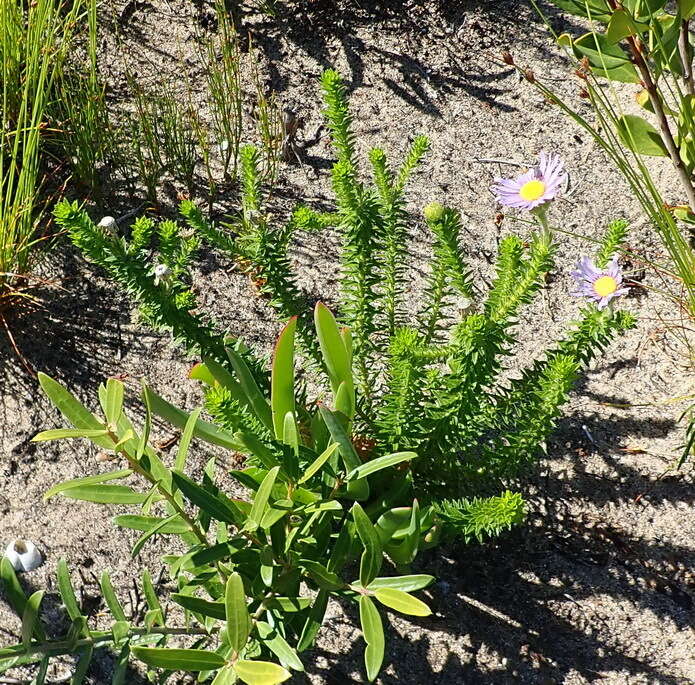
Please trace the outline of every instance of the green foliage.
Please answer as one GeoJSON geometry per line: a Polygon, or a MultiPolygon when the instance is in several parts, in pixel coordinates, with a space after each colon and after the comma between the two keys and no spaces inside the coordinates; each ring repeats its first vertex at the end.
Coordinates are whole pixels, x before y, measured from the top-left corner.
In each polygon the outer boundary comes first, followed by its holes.
{"type": "Polygon", "coordinates": [[[678,279],[676,297],[682,299],[691,316],[695,316],[695,252],[692,247],[695,218],[695,120],[693,106],[695,95],[695,78],[692,65],[694,49],[692,29],[693,5],[690,0],[671,2],[635,0],[620,3],[600,0],[551,0],[561,9],[592,20],[592,31],[576,37],[565,34],[555,37],[574,60],[575,73],[582,79],[582,91],[591,104],[595,117],[590,121],[543,82],[542,76],[536,75],[532,81],[546,96],[593,136],[621,172],[665,246],[678,279]],[[644,156],[668,157],[677,175],[683,199],[674,206],[667,205],[645,161],[644,156]],[[643,115],[626,114],[630,106],[618,97],[619,91],[603,80],[638,83],[644,88],[635,97],[644,111],[643,115]],[[691,233],[689,242],[683,229],[691,233]]]}
{"type": "MultiPolygon", "coordinates": [[[[406,574],[418,553],[437,544],[442,535],[469,541],[499,534],[523,520],[522,495],[509,491],[509,481],[541,455],[580,369],[634,321],[627,313],[588,306],[563,338],[515,376],[507,373],[521,310],[542,287],[553,264],[554,244],[549,230],[532,233],[527,243],[512,235],[501,240],[496,277],[486,294],[474,287],[461,242],[463,227],[459,213],[436,202],[427,206],[424,220],[432,235],[434,256],[423,299],[407,310],[405,185],[427,149],[427,140],[417,137],[399,168],[393,171],[379,148],[369,154],[373,182],[362,181],[350,115],[341,78],[329,70],[323,77],[327,116],[338,156],[332,173],[336,210],[318,213],[303,205],[279,228],[264,204],[260,154],[251,145],[240,149],[241,213],[220,227],[212,225],[192,202],[182,202],[180,211],[189,231],[170,221],[137,220],[128,239],[105,232],[74,204],[61,202],[55,217],[86,256],[100,265],[133,299],[149,324],[168,331],[201,361],[189,375],[201,382],[211,423],[180,410],[145,387],[146,421],[139,434],[123,414],[123,394],[112,380],[99,393],[106,419],[97,419],[56,383],[42,377],[42,386],[75,430],[39,434],[37,440],[81,436],[124,457],[128,469],[57,486],[49,494],[140,507],[140,513],[116,517],[116,524],[141,532],[134,555],[156,535],[179,535],[188,551],[165,557],[178,591],[172,597],[192,622],[178,634],[152,600],[145,627],[162,641],[153,648],[133,626],[120,635],[135,656],[154,668],[217,671],[216,681],[279,682],[302,666],[298,654],[313,645],[331,596],[357,603],[366,646],[365,665],[369,680],[376,678],[385,654],[381,606],[415,616],[428,615],[428,607],[409,593],[424,587],[430,576],[388,576],[384,563],[406,574]],[[287,323],[276,344],[270,369],[239,341],[232,346],[212,320],[197,313],[189,269],[201,241],[222,252],[245,270],[287,323]],[[295,278],[289,254],[296,231],[336,228],[340,237],[339,305],[335,314],[320,302],[311,310],[295,278]],[[198,481],[187,474],[186,457],[191,440],[201,439],[245,457],[245,467],[229,472],[251,495],[231,498],[216,485],[221,459],[211,458],[198,481]],[[182,429],[181,446],[172,466],[147,445],[152,412],[182,429]],[[174,634],[200,635],[194,649],[165,648],[162,643],[174,634]],[[294,370],[299,356],[310,364],[312,396],[294,370]],[[145,480],[145,489],[110,482],[133,475],[145,480]],[[346,574],[359,566],[358,579],[346,580],[346,574]],[[304,585],[318,593],[302,594],[304,585]]],[[[625,237],[625,222],[612,223],[599,253],[600,261],[611,257],[625,237]]],[[[81,646],[95,646],[98,635],[89,632],[81,646]]]]}

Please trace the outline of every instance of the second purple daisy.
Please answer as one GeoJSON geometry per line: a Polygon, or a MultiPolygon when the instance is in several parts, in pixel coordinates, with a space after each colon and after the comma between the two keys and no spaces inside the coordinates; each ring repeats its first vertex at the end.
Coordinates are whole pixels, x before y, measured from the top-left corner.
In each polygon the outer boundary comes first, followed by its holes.
{"type": "Polygon", "coordinates": [[[599,269],[589,257],[582,257],[576,269],[572,274],[577,283],[577,290],[574,294],[575,296],[586,297],[596,302],[599,309],[604,309],[613,298],[627,294],[630,289],[622,287],[623,283],[622,271],[618,263],[618,259],[615,255],[604,269],[599,269]]]}

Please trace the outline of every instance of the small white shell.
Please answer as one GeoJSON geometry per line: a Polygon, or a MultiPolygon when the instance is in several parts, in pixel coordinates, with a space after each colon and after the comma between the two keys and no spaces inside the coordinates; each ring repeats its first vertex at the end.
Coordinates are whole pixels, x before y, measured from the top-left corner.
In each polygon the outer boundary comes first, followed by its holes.
{"type": "Polygon", "coordinates": [[[15,571],[22,571],[27,572],[35,569],[42,564],[43,560],[41,555],[33,542],[27,540],[15,539],[6,548],[5,555],[12,565],[15,571]]]}

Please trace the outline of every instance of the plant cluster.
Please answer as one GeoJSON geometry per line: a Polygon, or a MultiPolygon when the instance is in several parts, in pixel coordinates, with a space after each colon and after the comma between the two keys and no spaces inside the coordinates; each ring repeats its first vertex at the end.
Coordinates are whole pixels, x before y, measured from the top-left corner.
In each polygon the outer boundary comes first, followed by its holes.
{"type": "MultiPolygon", "coordinates": [[[[330,598],[356,604],[365,642],[365,669],[374,681],[385,657],[381,607],[422,617],[430,611],[413,593],[429,585],[432,576],[411,573],[417,554],[446,539],[481,540],[523,520],[523,497],[508,487],[521,468],[540,456],[579,370],[634,320],[628,313],[588,303],[565,337],[514,378],[505,379],[507,362],[512,356],[521,308],[537,294],[553,264],[553,237],[543,213],[527,244],[515,235],[501,240],[495,279],[484,297],[478,294],[461,245],[463,229],[459,212],[435,202],[423,209],[433,242],[433,260],[423,300],[415,313],[406,310],[407,181],[427,151],[427,139],[417,136],[399,167],[393,169],[382,149],[370,150],[371,183],[362,178],[345,90],[339,76],[329,69],[322,77],[327,119],[337,157],[332,173],[336,210],[321,213],[302,205],[279,227],[263,203],[259,152],[249,145],[241,150],[242,210],[228,224],[216,226],[188,199],[180,205],[185,230],[173,221],[136,220],[127,239],[94,223],[76,203],[61,201],[54,213],[77,247],[132,297],[148,325],[167,331],[199,360],[189,374],[201,383],[208,420],[201,419],[202,407],[189,414],[144,386],[145,424],[137,429],[123,411],[124,385],[113,378],[99,389],[102,417],[92,413],[56,382],[43,375],[40,384],[71,426],[38,434],[36,440],[84,438],[124,460],[126,468],[59,484],[46,493],[106,504],[134,505],[139,513],[116,516],[116,525],[142,533],[132,549],[135,557],[154,535],[178,535],[187,551],[164,558],[177,589],[163,605],[146,573],[142,585],[150,608],[141,626],[126,616],[106,574],[101,589],[114,621],[110,630],[92,630],[75,602],[65,562],[58,564],[59,587],[72,624],[66,636],[47,640],[38,619],[42,593],[25,597],[6,561],[1,571],[13,605],[23,619],[22,644],[0,650],[0,667],[39,661],[43,670],[52,655],[78,652],[81,678],[96,647],[114,645],[120,655],[114,682],[122,683],[130,654],[166,678],[174,670],[194,671],[218,685],[239,680],[253,685],[279,683],[304,666],[299,655],[314,644],[330,598]],[[211,317],[197,312],[189,266],[203,242],[231,258],[247,272],[286,322],[269,364],[242,343],[224,335],[211,317]],[[295,280],[288,253],[296,231],[332,228],[340,234],[340,289],[335,315],[321,302],[312,309],[295,280]],[[245,466],[229,472],[248,494],[234,496],[220,487],[220,471],[228,468],[223,457],[212,456],[196,480],[186,458],[193,438],[245,457],[245,466]],[[149,444],[153,414],[182,429],[178,450],[171,465],[149,444]],[[296,377],[296,356],[302,356],[319,390],[314,397],[296,377]],[[456,312],[464,297],[470,305],[456,312]]],[[[626,222],[612,223],[589,278],[611,277],[609,262],[625,236],[626,222]]]]}

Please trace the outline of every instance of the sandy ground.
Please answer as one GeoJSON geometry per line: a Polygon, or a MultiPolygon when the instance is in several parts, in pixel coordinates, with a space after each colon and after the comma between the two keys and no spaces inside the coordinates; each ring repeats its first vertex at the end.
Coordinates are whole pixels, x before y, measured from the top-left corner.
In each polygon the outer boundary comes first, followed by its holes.
{"type": "MultiPolygon", "coordinates": [[[[530,513],[527,524],[490,544],[441,549],[419,559],[420,567],[440,579],[429,594],[435,615],[411,621],[392,615],[382,683],[648,683],[683,684],[695,681],[695,531],[693,469],[663,476],[683,437],[676,420],[687,404],[669,400],[693,393],[694,383],[684,346],[675,338],[680,317],[672,302],[658,294],[664,283],[649,271],[639,292],[625,304],[639,316],[639,326],[621,339],[582,377],[548,450],[550,456],[520,486],[528,493],[530,513]]],[[[431,138],[432,151],[411,185],[408,210],[412,212],[412,298],[416,298],[425,276],[429,246],[418,209],[434,199],[459,207],[466,218],[466,250],[483,291],[499,237],[512,230],[525,235],[526,226],[506,220],[498,227],[489,184],[497,173],[514,174],[517,168],[484,161],[497,158],[530,165],[539,149],[557,151],[565,159],[571,175],[571,194],[552,208],[552,222],[569,233],[595,237],[608,220],[621,215],[635,221],[630,245],[651,261],[665,257],[618,175],[587,138],[497,57],[504,48],[583,107],[566,67],[529,7],[510,1],[388,3],[370,11],[363,0],[335,4],[320,1],[283,4],[276,19],[249,11],[244,18],[284,104],[295,108],[306,121],[299,138],[301,164],[285,166],[273,206],[280,215],[300,199],[318,206],[330,201],[327,171],[332,157],[321,123],[317,78],[324,67],[334,66],[346,76],[362,153],[377,143],[397,160],[414,134],[424,132],[431,138]]],[[[83,442],[34,445],[28,441],[38,430],[59,426],[58,417],[5,344],[0,342],[0,378],[3,399],[0,432],[0,543],[20,535],[38,543],[47,563],[21,579],[28,590],[47,586],[50,601],[56,603],[54,572],[58,558],[67,558],[84,604],[96,616],[101,610],[94,583],[103,569],[109,569],[133,606],[139,605],[130,588],[142,563],[159,575],[162,544],[156,541],[136,563],[128,555],[134,537],[118,533],[109,521],[115,510],[57,498],[45,504],[41,496],[52,483],[110,468],[83,442]]],[[[128,302],[65,245],[46,268],[61,284],[45,293],[45,309],[14,323],[17,342],[32,365],[62,381],[94,407],[98,382],[110,374],[128,374],[133,399],[141,376],[178,404],[192,409],[201,399],[185,375],[191,363],[165,339],[133,324],[128,302]]],[[[145,78],[166,88],[185,69],[194,85],[201,69],[193,41],[194,33],[210,23],[207,4],[158,0],[114,4],[123,47],[145,78]]],[[[229,330],[266,351],[278,329],[274,315],[230,265],[206,256],[196,276],[201,300],[229,330]]],[[[549,286],[521,318],[519,366],[560,333],[577,312],[568,271],[590,244],[578,237],[560,235],[557,270],[549,286]]],[[[291,681],[330,684],[363,682],[361,641],[352,608],[333,605],[315,651],[305,656],[308,674],[291,681]]],[[[331,233],[300,237],[293,254],[303,288],[313,297],[333,297],[336,244],[331,233]]],[[[111,35],[104,37],[101,54],[115,93],[122,86],[122,67],[111,35]]],[[[14,641],[20,623],[0,600],[0,645],[14,641]]],[[[109,683],[110,655],[98,657],[89,675],[92,684],[109,683]]],[[[121,196],[93,209],[96,216],[125,210],[121,196]]],[[[664,187],[675,188],[667,166],[654,168],[664,187]]],[[[551,15],[556,28],[572,28],[562,17],[551,15]]],[[[223,197],[220,211],[234,210],[233,201],[223,197]]],[[[54,607],[46,620],[59,623],[61,613],[54,607]]],[[[129,683],[145,682],[134,669],[129,683]]]]}

